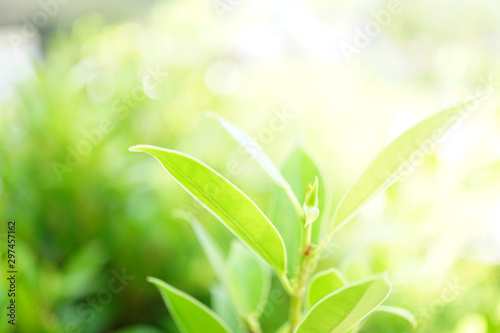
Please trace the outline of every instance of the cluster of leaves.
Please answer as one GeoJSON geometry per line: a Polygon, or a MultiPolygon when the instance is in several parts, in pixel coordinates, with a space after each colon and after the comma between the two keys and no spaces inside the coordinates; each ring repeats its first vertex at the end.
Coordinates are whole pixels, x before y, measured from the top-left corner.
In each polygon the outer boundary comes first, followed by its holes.
{"type": "Polygon", "coordinates": [[[197,159],[176,151],[145,145],[131,147],[131,151],[145,152],[155,157],[179,184],[238,238],[232,245],[227,260],[217,244],[192,214],[184,211],[184,217],[190,222],[206,253],[210,262],[220,281],[220,285],[213,290],[212,299],[213,310],[183,292],[156,278],[148,278],[159,289],[174,319],[183,332],[261,332],[259,321],[265,307],[269,295],[271,283],[271,268],[280,280],[284,290],[290,295],[290,311],[288,321],[285,317],[279,332],[316,333],[358,332],[364,319],[375,310],[388,312],[403,317],[413,324],[415,320],[411,313],[403,309],[381,305],[390,294],[392,287],[385,275],[375,275],[364,280],[349,283],[338,270],[332,268],[309,277],[316,267],[317,260],[335,232],[344,226],[375,197],[389,187],[414,163],[422,156],[459,120],[471,102],[467,102],[434,115],[411,128],[385,148],[356,183],[348,190],[339,204],[331,221],[325,216],[318,220],[321,211],[325,210],[325,199],[320,200],[320,174],[304,153],[301,158],[291,155],[303,165],[308,165],[301,176],[316,180],[306,188],[303,205],[299,200],[293,188],[255,140],[229,121],[215,114],[211,114],[283,190],[290,200],[300,223],[293,221],[270,221],[251,199],[222,175],[197,159]]]}

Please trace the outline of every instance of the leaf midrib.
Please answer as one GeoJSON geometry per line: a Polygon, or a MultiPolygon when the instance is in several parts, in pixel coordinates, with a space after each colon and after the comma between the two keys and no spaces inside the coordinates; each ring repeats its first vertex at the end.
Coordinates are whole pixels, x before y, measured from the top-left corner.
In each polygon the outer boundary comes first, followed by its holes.
{"type": "MultiPolygon", "coordinates": [[[[360,205],[356,206],[359,207],[355,209],[345,218],[336,226],[335,220],[332,224],[336,230],[345,221],[349,221],[361,210],[363,205],[370,201],[381,193],[376,193],[381,189],[385,189],[389,187],[397,181],[406,170],[417,162],[424,155],[436,144],[438,140],[434,140],[430,146],[430,147],[425,150],[413,163],[394,179],[394,181],[388,183],[387,181],[394,173],[394,171],[387,177],[385,177],[384,181],[363,200],[360,205]]],[[[360,180],[364,178],[364,177],[371,167],[371,166],[365,172],[348,191],[345,195],[342,201],[346,198],[359,183],[360,180]]],[[[393,171],[398,169],[407,161],[409,157],[407,157],[394,168],[393,167],[393,171]]],[[[414,152],[418,150],[425,145],[422,144],[412,151],[414,152]]],[[[448,129],[444,130],[443,134],[438,138],[441,138],[451,126],[448,126],[448,129]]],[[[375,164],[380,157],[380,154],[374,162],[375,164]]],[[[409,154],[410,157],[413,154],[409,154]]]]}
{"type": "MultiPolygon", "coordinates": [[[[241,228],[231,216],[214,201],[209,197],[194,183],[187,177],[177,168],[168,161],[164,162],[177,172],[183,179],[189,183],[199,192],[211,203],[222,212],[225,217],[232,221],[233,225],[239,231],[249,238],[254,246],[258,248],[262,253],[261,255],[265,257],[268,261],[278,267],[282,270],[281,266],[276,264],[276,263],[262,247],[256,242],[250,236],[246,230],[241,228]]],[[[260,211],[258,207],[247,197],[235,186],[217,173],[215,170],[209,170],[211,171],[221,179],[231,186],[237,191],[244,195],[244,196],[262,215],[266,220],[266,221],[270,223],[260,211]]],[[[223,220],[222,222],[227,225],[223,220]]]]}

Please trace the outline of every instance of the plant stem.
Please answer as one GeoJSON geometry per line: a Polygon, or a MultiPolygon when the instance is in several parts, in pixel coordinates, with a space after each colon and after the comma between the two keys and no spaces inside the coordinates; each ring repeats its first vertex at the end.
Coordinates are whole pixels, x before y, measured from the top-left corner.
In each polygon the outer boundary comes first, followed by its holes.
{"type": "MultiPolygon", "coordinates": [[[[283,187],[285,191],[296,212],[302,223],[305,223],[305,215],[302,207],[291,187],[289,186],[283,187]]],[[[281,283],[284,288],[289,295],[295,294],[295,290],[285,273],[278,274],[281,283]]]]}
{"type": "Polygon", "coordinates": [[[290,186],[286,186],[288,187],[284,187],[284,189],[292,204],[297,214],[301,221],[305,221],[305,217],[302,205],[300,203],[295,194],[290,186]]]}
{"type": "Polygon", "coordinates": [[[286,273],[280,273],[282,274],[278,274],[278,276],[282,285],[285,290],[289,295],[293,295],[295,292],[295,291],[287,276],[286,277],[286,273]]]}
{"type": "Polygon", "coordinates": [[[309,265],[310,261],[307,257],[303,262],[301,269],[301,273],[297,284],[296,293],[291,296],[290,307],[290,331],[293,332],[296,328],[302,319],[303,314],[304,300],[305,289],[309,274],[309,265]]]}
{"type": "Polygon", "coordinates": [[[302,237],[301,246],[301,250],[303,257],[304,255],[307,257],[309,255],[311,243],[312,229],[312,224],[311,224],[305,228],[302,237]]]}
{"type": "Polygon", "coordinates": [[[311,262],[314,258],[311,254],[311,237],[312,225],[308,225],[305,229],[302,235],[301,250],[302,254],[299,273],[295,287],[295,293],[291,295],[289,321],[290,319],[290,332],[294,331],[302,319],[304,303],[304,296],[309,275],[311,262]]]}
{"type": "Polygon", "coordinates": [[[313,256],[319,256],[321,253],[327,246],[333,236],[335,232],[335,230],[330,230],[327,235],[316,249],[314,249],[313,254],[313,256]]]}
{"type": "Polygon", "coordinates": [[[300,321],[302,316],[302,312],[303,300],[304,297],[303,292],[302,294],[292,297],[290,302],[290,332],[294,332],[300,321]]]}
{"type": "Polygon", "coordinates": [[[253,316],[245,318],[242,318],[248,332],[251,333],[262,333],[262,330],[259,323],[258,319],[253,316]]]}

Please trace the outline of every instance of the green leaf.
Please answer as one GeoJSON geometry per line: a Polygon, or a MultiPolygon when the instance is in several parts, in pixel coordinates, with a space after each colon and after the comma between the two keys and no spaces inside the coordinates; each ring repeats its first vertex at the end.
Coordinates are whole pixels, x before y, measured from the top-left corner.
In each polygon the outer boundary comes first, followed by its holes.
{"type": "Polygon", "coordinates": [[[300,203],[292,189],[278,169],[259,144],[247,133],[238,127],[214,112],[207,112],[207,115],[218,120],[221,124],[229,133],[250,155],[261,167],[278,185],[284,189],[297,215],[302,221],[304,218],[304,213],[300,203]]]}
{"type": "Polygon", "coordinates": [[[271,276],[269,270],[249,251],[238,242],[234,241],[231,246],[226,268],[227,286],[230,298],[240,316],[244,318],[258,318],[264,309],[268,299],[271,285],[271,276]]]}
{"type": "Polygon", "coordinates": [[[289,185],[284,178],[278,169],[263,149],[250,135],[232,123],[216,113],[212,112],[207,112],[206,115],[216,119],[226,130],[248,153],[275,182],[280,186],[288,189],[289,185]]]}
{"type": "Polygon", "coordinates": [[[377,277],[371,279],[348,285],[325,297],[314,306],[299,325],[295,331],[297,333],[344,333],[353,327],[378,307],[387,297],[392,289],[388,279],[377,277]]]}
{"type": "Polygon", "coordinates": [[[328,295],[341,288],[348,284],[347,279],[343,276],[341,272],[334,268],[315,274],[312,278],[307,291],[307,302],[309,308],[311,308],[322,299],[328,295]]]}
{"type": "Polygon", "coordinates": [[[459,120],[466,109],[471,102],[467,102],[458,106],[440,112],[422,121],[404,133],[387,146],[378,156],[361,177],[346,193],[338,206],[331,226],[330,233],[341,228],[355,216],[359,211],[365,207],[367,203],[381,193],[391,185],[412,165],[421,157],[459,120]]]}
{"type": "Polygon", "coordinates": [[[159,290],[176,324],[181,332],[188,333],[204,333],[208,332],[219,333],[227,333],[232,332],[228,326],[211,310],[203,304],[189,295],[156,278],[148,277],[148,281],[154,284],[159,290]]]}
{"type": "MultiPolygon", "coordinates": [[[[306,293],[306,299],[308,303],[308,308],[311,308],[323,298],[348,284],[348,282],[341,272],[334,268],[315,274],[312,278],[306,293]]],[[[393,314],[406,320],[415,328],[417,324],[415,316],[409,311],[403,308],[390,306],[381,305],[376,309],[377,313],[379,311],[393,314]]]]}
{"type": "Polygon", "coordinates": [[[316,221],[319,216],[320,212],[318,208],[316,207],[306,207],[305,210],[305,227],[307,227],[312,223],[316,221]]]}
{"type": "Polygon", "coordinates": [[[417,328],[417,321],[413,313],[412,313],[406,309],[398,307],[388,306],[384,306],[382,305],[377,308],[377,311],[389,313],[395,315],[404,319],[409,323],[410,323],[413,328],[417,328]]]}
{"type": "Polygon", "coordinates": [[[190,212],[178,209],[176,212],[179,217],[184,219],[189,222],[197,238],[200,243],[209,262],[213,270],[218,277],[219,281],[224,282],[225,275],[224,273],[225,265],[225,261],[224,256],[222,251],[216,242],[194,215],[190,212]]]}
{"type": "Polygon", "coordinates": [[[140,151],[148,153],[155,157],[181,186],[257,254],[273,267],[280,275],[286,271],[286,255],[284,243],[274,226],[250,198],[221,175],[203,163],[187,155],[174,151],[151,146],[136,146],[129,149],[133,151],[140,151]]]}
{"type": "Polygon", "coordinates": [[[318,207],[318,201],[319,203],[318,196],[318,190],[319,184],[317,176],[316,176],[313,185],[309,184],[308,187],[305,198],[304,206],[309,207],[318,207]]]}
{"type": "Polygon", "coordinates": [[[227,292],[222,285],[217,285],[212,287],[210,291],[211,295],[211,305],[215,313],[217,313],[228,326],[235,332],[246,332],[243,324],[238,317],[227,293],[227,292]]]}
{"type": "Polygon", "coordinates": [[[305,198],[304,204],[305,222],[305,226],[306,228],[312,223],[316,221],[319,216],[320,212],[318,208],[318,202],[319,204],[318,195],[318,191],[319,183],[316,175],[314,185],[309,184],[305,198]]]}
{"type": "MultiPolygon", "coordinates": [[[[387,312],[383,310],[384,306],[380,306],[380,307],[358,325],[360,328],[359,333],[370,333],[374,332],[395,333],[408,333],[416,331],[414,326],[411,326],[416,323],[412,323],[413,319],[411,313],[409,318],[405,318],[399,315],[395,315],[391,312],[387,312]]],[[[424,328],[417,331],[427,332],[424,328]]]]}

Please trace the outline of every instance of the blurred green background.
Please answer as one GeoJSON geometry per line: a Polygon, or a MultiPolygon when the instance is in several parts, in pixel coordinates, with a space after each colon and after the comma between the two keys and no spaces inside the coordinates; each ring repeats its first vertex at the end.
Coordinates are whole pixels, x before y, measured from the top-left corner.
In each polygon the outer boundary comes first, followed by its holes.
{"type": "MultiPolygon", "coordinates": [[[[178,332],[154,287],[146,282],[146,276],[156,276],[210,304],[209,288],[216,279],[188,224],[177,218],[176,209],[192,210],[227,251],[232,236],[184,192],[153,159],[126,151],[133,144],[150,144],[183,151],[206,162],[243,189],[269,215],[272,211],[272,199],[279,189],[214,121],[204,116],[206,110],[216,111],[251,133],[279,166],[299,144],[321,165],[332,211],[344,192],[388,142],[421,118],[474,96],[487,95],[459,127],[444,138],[437,148],[335,237],[319,268],[337,267],[352,281],[387,270],[395,288],[387,304],[408,307],[417,317],[420,332],[465,333],[500,332],[500,115],[498,93],[500,86],[500,3],[496,1],[338,1],[178,0],[151,2],[127,1],[106,3],[50,0],[30,3],[3,2],[0,6],[0,163],[1,268],[6,268],[7,220],[17,221],[17,332],[178,332]]],[[[381,314],[370,317],[361,332],[412,332],[405,324],[381,314]]],[[[287,300],[279,298],[263,322],[269,333],[281,325],[287,300]]],[[[7,279],[0,279],[1,332],[14,332],[5,318],[7,279]]]]}

